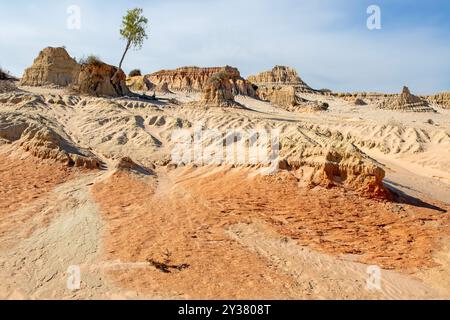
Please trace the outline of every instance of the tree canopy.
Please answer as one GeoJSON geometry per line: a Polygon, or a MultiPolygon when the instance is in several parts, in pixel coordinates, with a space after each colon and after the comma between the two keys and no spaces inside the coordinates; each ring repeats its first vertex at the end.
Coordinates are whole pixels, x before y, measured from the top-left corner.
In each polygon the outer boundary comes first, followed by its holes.
{"type": "Polygon", "coordinates": [[[123,17],[120,32],[121,37],[127,42],[125,50],[119,65],[119,70],[121,67],[126,54],[130,48],[141,49],[143,44],[144,40],[148,38],[146,31],[148,20],[143,14],[143,9],[138,8],[128,10],[126,15],[123,17]]]}

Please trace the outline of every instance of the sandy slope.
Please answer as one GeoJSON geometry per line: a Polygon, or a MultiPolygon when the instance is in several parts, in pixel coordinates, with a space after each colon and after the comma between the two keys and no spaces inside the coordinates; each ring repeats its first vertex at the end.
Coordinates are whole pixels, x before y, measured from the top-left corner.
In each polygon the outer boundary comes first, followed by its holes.
{"type": "MultiPolygon", "coordinates": [[[[0,298],[255,298],[295,299],[336,298],[450,298],[449,254],[450,142],[450,111],[441,110],[435,114],[410,114],[377,110],[373,105],[357,107],[336,98],[327,98],[331,109],[323,113],[290,113],[264,102],[245,97],[236,98],[246,109],[202,109],[195,106],[174,104],[172,98],[185,103],[195,101],[196,97],[179,94],[168,94],[163,101],[152,103],[128,99],[109,99],[72,96],[58,89],[22,88],[25,92],[0,94],[0,195],[0,298]],[[282,172],[272,176],[260,176],[254,168],[207,167],[203,168],[166,166],[172,149],[171,133],[177,129],[188,129],[200,122],[207,128],[279,128],[283,136],[292,141],[291,148],[282,151],[294,157],[303,147],[326,148],[336,145],[355,148],[369,156],[388,173],[384,182],[396,191],[395,203],[366,198],[356,191],[345,187],[305,189],[294,172],[282,172]],[[65,153],[44,149],[55,144],[64,145],[63,151],[83,159],[95,159],[103,164],[99,170],[70,168],[52,158],[65,159],[65,153]],[[369,291],[365,286],[367,265],[384,267],[382,291],[369,291]],[[82,270],[82,289],[73,293],[66,289],[67,267],[78,264],[82,270]],[[128,156],[151,174],[138,174],[116,169],[117,161],[128,156]],[[41,141],[23,133],[31,129],[32,134],[43,131],[41,141]]],[[[325,99],[321,97],[307,95],[308,99],[325,99]]]]}
{"type": "Polygon", "coordinates": [[[310,196],[301,192],[289,179],[282,181],[255,178],[241,170],[204,169],[182,171],[157,172],[157,176],[144,179],[120,173],[94,187],[94,194],[110,227],[105,235],[107,259],[138,262],[155,261],[162,263],[167,259],[169,265],[190,265],[187,269],[165,273],[157,268],[112,272],[112,278],[126,288],[142,292],[163,291],[185,298],[260,298],[264,299],[355,298],[413,298],[448,297],[448,291],[441,292],[410,277],[387,271],[383,273],[384,284],[382,292],[371,292],[366,289],[367,266],[353,261],[358,260],[411,274],[426,267],[435,267],[430,249],[439,247],[439,229],[448,234],[448,218],[427,209],[420,211],[413,206],[405,206],[402,216],[388,214],[394,209],[376,201],[369,203],[355,196],[341,194],[338,190],[316,190],[310,196]],[[424,220],[434,222],[422,224],[424,220]],[[365,214],[357,214],[365,209],[365,214]],[[347,260],[351,253],[352,261],[347,260]]]}

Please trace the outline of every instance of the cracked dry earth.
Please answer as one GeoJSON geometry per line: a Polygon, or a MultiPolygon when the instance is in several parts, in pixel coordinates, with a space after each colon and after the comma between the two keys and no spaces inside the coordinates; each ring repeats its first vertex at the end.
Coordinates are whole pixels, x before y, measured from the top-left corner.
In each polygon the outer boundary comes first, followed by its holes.
{"type": "MultiPolygon", "coordinates": [[[[444,111],[439,114],[441,127],[412,129],[422,115],[403,116],[393,112],[386,121],[384,112],[370,108],[358,115],[342,101],[330,101],[331,112],[317,115],[300,115],[283,111],[254,99],[240,97],[238,101],[250,110],[200,110],[190,107],[136,103],[132,101],[73,97],[63,93],[37,93],[31,90],[24,96],[1,96],[0,138],[5,140],[0,149],[0,298],[19,299],[405,299],[450,299],[450,246],[449,211],[448,133],[450,115],[444,111]],[[291,134],[296,143],[317,143],[324,147],[329,137],[342,136],[341,143],[350,143],[375,160],[386,170],[385,184],[396,190],[394,199],[386,200],[372,197],[346,185],[307,185],[299,172],[283,171],[267,176],[259,174],[258,168],[239,166],[169,166],[165,160],[171,149],[170,130],[187,127],[201,119],[209,126],[224,128],[228,125],[248,127],[256,123],[281,125],[283,134],[291,134]],[[14,123],[31,123],[30,127],[45,126],[58,134],[59,149],[101,162],[99,168],[84,168],[66,164],[59,153],[53,153],[41,147],[55,148],[45,140],[28,142],[25,128],[14,123]],[[382,268],[381,290],[369,290],[367,268],[373,264],[382,268]],[[68,266],[79,266],[81,273],[81,289],[74,291],[67,289],[68,266]],[[125,155],[136,161],[128,166],[118,164],[125,155]]],[[[190,100],[189,96],[178,94],[171,98],[190,100]]]]}

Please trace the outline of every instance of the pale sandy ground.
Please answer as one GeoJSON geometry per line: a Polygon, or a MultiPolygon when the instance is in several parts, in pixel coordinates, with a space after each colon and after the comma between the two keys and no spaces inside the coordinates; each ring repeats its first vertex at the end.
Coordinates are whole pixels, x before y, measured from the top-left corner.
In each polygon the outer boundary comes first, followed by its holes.
{"type": "MultiPolygon", "coordinates": [[[[409,114],[377,110],[374,106],[356,107],[346,102],[330,99],[330,111],[316,114],[294,114],[248,97],[237,97],[238,102],[250,109],[245,111],[205,111],[174,106],[163,101],[153,104],[132,101],[82,98],[75,106],[54,104],[48,100],[71,100],[59,89],[22,88],[45,97],[43,102],[18,101],[15,105],[1,104],[0,115],[27,114],[44,116],[60,127],[80,147],[91,151],[105,163],[105,170],[91,171],[66,168],[49,160],[42,161],[18,150],[16,144],[0,146],[1,199],[0,236],[0,298],[123,299],[217,298],[246,299],[406,299],[450,298],[450,237],[448,212],[450,201],[450,112],[442,109],[436,114],[409,114]],[[405,203],[390,203],[364,198],[349,190],[315,188],[310,190],[299,187],[295,179],[287,173],[271,177],[258,177],[252,169],[210,168],[170,168],[157,165],[154,174],[146,176],[115,171],[115,163],[123,156],[130,156],[146,167],[165,159],[170,150],[169,133],[185,121],[192,123],[201,120],[218,129],[231,124],[243,127],[270,122],[278,124],[285,130],[298,126],[312,139],[317,139],[312,133],[329,130],[331,135],[339,133],[383,165],[387,171],[386,183],[414,198],[405,203]],[[67,268],[72,265],[80,265],[82,278],[81,290],[72,292],[66,288],[67,268]],[[367,290],[368,265],[378,265],[383,268],[381,290],[367,290]],[[174,267],[167,274],[150,261],[174,267]]],[[[164,97],[188,103],[197,99],[197,95],[171,94],[164,97]]]]}

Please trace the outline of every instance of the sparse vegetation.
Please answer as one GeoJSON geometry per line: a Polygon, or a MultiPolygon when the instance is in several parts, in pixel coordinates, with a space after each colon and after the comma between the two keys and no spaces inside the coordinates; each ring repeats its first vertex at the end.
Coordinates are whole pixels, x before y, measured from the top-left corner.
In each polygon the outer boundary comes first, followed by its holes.
{"type": "Polygon", "coordinates": [[[123,18],[122,22],[122,26],[120,30],[120,34],[123,39],[126,40],[126,47],[120,62],[119,65],[119,69],[121,69],[124,59],[127,53],[130,48],[141,49],[143,44],[144,40],[148,38],[146,30],[148,19],[142,15],[144,9],[138,8],[127,10],[127,14],[123,18]]]}
{"type": "Polygon", "coordinates": [[[177,265],[175,264],[171,264],[171,258],[172,254],[167,248],[164,254],[164,262],[159,262],[153,259],[148,259],[147,262],[152,266],[164,273],[170,273],[173,271],[182,271],[189,268],[191,266],[188,264],[181,264],[177,265]]]}
{"type": "Polygon", "coordinates": [[[101,59],[97,56],[93,55],[89,55],[88,57],[84,57],[79,60],[79,64],[86,65],[94,65],[98,66],[102,64],[103,63],[101,59]]]}
{"type": "Polygon", "coordinates": [[[141,76],[142,75],[141,70],[137,69],[132,70],[129,74],[129,77],[141,76]]]}
{"type": "Polygon", "coordinates": [[[208,81],[210,84],[217,83],[221,83],[225,80],[229,79],[230,77],[230,76],[227,72],[223,71],[222,71],[211,76],[208,81]]]}
{"type": "Polygon", "coordinates": [[[329,105],[327,102],[321,102],[320,105],[322,110],[328,110],[330,106],[329,105]]]}
{"type": "Polygon", "coordinates": [[[0,80],[7,80],[11,78],[11,76],[9,72],[10,71],[7,71],[0,67],[0,80]]]}

